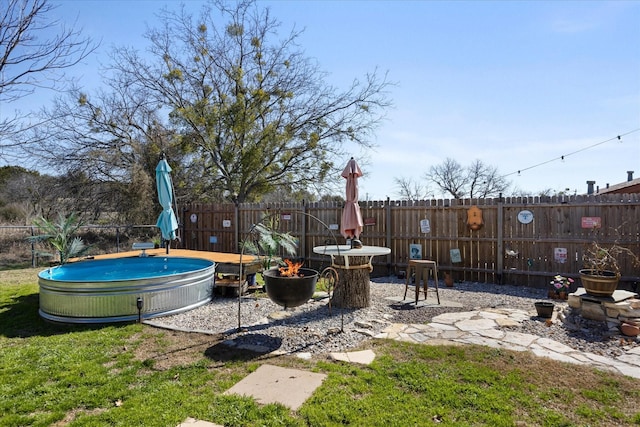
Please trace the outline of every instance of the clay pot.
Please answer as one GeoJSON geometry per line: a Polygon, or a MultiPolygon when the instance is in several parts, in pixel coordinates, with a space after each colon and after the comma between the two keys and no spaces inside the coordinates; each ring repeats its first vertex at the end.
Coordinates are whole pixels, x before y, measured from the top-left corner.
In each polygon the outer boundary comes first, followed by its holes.
{"type": "Polygon", "coordinates": [[[554,308],[554,304],[553,303],[544,301],[539,301],[541,302],[535,302],[535,306],[538,316],[538,317],[545,318],[551,318],[553,313],[554,308]]]}
{"type": "Polygon", "coordinates": [[[631,323],[623,323],[620,325],[620,329],[623,334],[627,336],[636,336],[640,334],[640,326],[629,324],[631,323]]]}
{"type": "Polygon", "coordinates": [[[444,281],[445,285],[448,287],[453,287],[454,285],[454,281],[452,277],[449,273],[444,273],[445,276],[444,281]]]}

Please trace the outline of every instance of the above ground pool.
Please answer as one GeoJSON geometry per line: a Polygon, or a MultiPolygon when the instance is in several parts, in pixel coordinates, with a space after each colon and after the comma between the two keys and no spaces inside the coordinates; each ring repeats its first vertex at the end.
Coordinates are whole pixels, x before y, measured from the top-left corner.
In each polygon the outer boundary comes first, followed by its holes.
{"type": "Polygon", "coordinates": [[[129,321],[173,314],[192,309],[211,301],[215,277],[215,263],[204,259],[162,256],[150,256],[79,261],[47,269],[39,273],[40,301],[40,315],[48,320],[70,323],[99,323],[129,321]]]}

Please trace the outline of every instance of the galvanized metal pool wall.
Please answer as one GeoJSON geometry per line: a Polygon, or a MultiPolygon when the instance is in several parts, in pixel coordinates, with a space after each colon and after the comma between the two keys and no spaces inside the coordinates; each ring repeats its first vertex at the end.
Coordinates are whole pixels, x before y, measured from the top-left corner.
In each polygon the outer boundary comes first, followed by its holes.
{"type": "Polygon", "coordinates": [[[40,297],[40,315],[47,320],[69,323],[102,323],[131,321],[169,315],[189,310],[207,303],[212,299],[215,276],[215,262],[185,258],[137,257],[133,258],[84,261],[42,271],[39,275],[40,297]]]}

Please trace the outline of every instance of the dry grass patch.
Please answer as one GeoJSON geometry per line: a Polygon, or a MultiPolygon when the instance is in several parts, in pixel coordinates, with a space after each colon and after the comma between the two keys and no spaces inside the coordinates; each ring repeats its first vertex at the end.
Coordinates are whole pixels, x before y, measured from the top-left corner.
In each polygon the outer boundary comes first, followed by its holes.
{"type": "Polygon", "coordinates": [[[37,283],[38,279],[38,273],[45,268],[24,268],[26,269],[6,270],[0,270],[0,285],[20,285],[37,283]]]}
{"type": "Polygon", "coordinates": [[[174,331],[145,326],[141,332],[133,335],[129,340],[130,344],[135,348],[133,352],[135,360],[143,362],[154,370],[165,371],[177,366],[183,366],[192,364],[202,360],[207,349],[219,343],[224,339],[222,334],[209,335],[209,334],[174,331]]]}

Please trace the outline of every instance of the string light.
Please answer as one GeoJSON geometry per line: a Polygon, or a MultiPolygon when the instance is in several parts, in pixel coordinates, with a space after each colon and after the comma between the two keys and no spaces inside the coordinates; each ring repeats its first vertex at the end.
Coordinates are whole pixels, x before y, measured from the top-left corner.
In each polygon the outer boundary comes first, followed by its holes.
{"type": "Polygon", "coordinates": [[[621,137],[640,131],[640,128],[638,128],[612,138],[591,145],[567,154],[562,155],[558,157],[536,164],[526,168],[517,170],[503,176],[506,177],[516,174],[521,177],[521,172],[533,169],[558,160],[564,162],[565,158],[570,156],[590,149],[595,147],[617,139],[621,144],[622,142],[621,137]]]}

